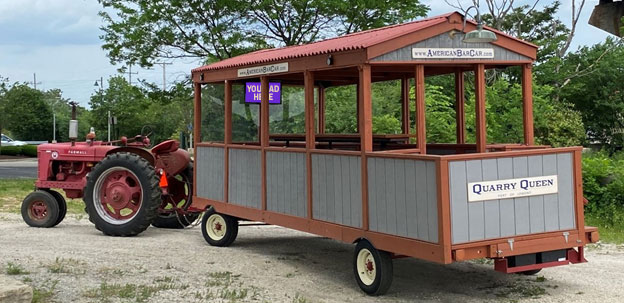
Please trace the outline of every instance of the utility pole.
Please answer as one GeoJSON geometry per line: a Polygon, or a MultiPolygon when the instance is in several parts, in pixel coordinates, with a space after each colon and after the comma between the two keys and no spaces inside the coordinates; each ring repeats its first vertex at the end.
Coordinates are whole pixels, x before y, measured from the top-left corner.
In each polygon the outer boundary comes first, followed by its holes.
{"type": "Polygon", "coordinates": [[[160,62],[156,62],[153,64],[157,64],[162,66],[163,76],[163,92],[166,91],[166,65],[172,65],[172,63],[160,62]]]}
{"type": "Polygon", "coordinates": [[[52,143],[57,143],[55,134],[56,132],[56,116],[57,115],[53,114],[53,138],[52,143]]]}
{"type": "Polygon", "coordinates": [[[42,84],[42,82],[37,82],[36,77],[36,73],[33,73],[33,82],[28,82],[33,84],[33,87],[36,91],[37,87],[37,84],[42,84]]]}
{"type": "Polygon", "coordinates": [[[132,65],[129,65],[128,72],[127,71],[128,75],[128,81],[131,86],[132,83],[132,74],[138,74],[138,72],[132,72],[132,65]]]}

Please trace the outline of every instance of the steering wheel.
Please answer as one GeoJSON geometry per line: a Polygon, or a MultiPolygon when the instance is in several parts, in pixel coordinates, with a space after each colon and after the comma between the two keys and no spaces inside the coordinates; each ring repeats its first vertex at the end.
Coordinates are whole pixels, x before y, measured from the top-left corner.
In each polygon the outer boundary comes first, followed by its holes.
{"type": "Polygon", "coordinates": [[[141,130],[141,131],[140,135],[144,137],[149,137],[153,135],[154,133],[152,126],[148,125],[144,125],[141,130]]]}

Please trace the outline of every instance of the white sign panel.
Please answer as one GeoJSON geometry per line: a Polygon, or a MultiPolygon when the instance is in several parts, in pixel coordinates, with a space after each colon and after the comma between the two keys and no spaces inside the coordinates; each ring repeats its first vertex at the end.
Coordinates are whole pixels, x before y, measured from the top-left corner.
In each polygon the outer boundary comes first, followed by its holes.
{"type": "Polygon", "coordinates": [[[487,181],[468,183],[468,201],[472,202],[489,200],[504,199],[531,196],[558,193],[557,175],[550,176],[530,177],[514,179],[487,181]]]}
{"type": "Polygon", "coordinates": [[[494,49],[490,48],[412,48],[412,58],[417,59],[490,59],[494,58],[494,49]]]}
{"type": "Polygon", "coordinates": [[[268,74],[284,72],[288,72],[288,64],[286,61],[285,63],[281,63],[262,66],[238,69],[238,77],[244,77],[251,76],[268,74]]]}

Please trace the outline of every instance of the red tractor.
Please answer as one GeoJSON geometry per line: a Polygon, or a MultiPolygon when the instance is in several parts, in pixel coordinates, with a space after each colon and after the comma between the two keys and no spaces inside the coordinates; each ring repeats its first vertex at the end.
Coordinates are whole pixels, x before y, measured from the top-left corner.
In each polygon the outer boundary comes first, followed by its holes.
{"type": "Polygon", "coordinates": [[[51,189],[63,189],[68,198],[83,198],[89,218],[96,228],[105,234],[115,236],[131,236],[139,234],[151,225],[164,228],[184,228],[196,220],[202,210],[191,208],[192,186],[192,165],[188,152],[180,148],[176,140],[167,140],[150,149],[151,128],[144,128],[142,134],[130,139],[123,137],[119,140],[110,142],[96,141],[93,131],[88,134],[86,142],[75,142],[77,135],[77,123],[74,109],[70,123],[70,143],[61,143],[43,144],[38,146],[38,178],[35,184],[36,190],[24,199],[21,209],[22,217],[27,224],[34,227],[54,227],[64,219],[67,209],[65,200],[61,194],[51,189]]]}

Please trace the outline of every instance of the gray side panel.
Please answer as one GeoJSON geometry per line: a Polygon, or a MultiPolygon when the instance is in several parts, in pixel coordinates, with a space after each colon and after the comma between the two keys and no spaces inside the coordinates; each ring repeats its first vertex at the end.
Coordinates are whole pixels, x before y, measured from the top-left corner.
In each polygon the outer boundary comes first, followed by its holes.
{"type": "Polygon", "coordinates": [[[313,217],[316,219],[345,225],[355,227],[361,227],[362,217],[361,161],[359,156],[348,156],[317,154],[313,154],[312,157],[313,194],[313,217]]]}
{"type": "Polygon", "coordinates": [[[306,180],[306,165],[304,153],[282,152],[277,152],[267,151],[267,209],[271,211],[302,217],[307,217],[306,180]]]}
{"type": "Polygon", "coordinates": [[[489,239],[534,233],[571,229],[575,227],[574,191],[573,178],[573,160],[571,152],[553,155],[540,155],[525,157],[512,157],[482,160],[454,161],[449,162],[449,179],[451,208],[452,240],[453,244],[489,239]],[[509,199],[472,202],[467,202],[467,183],[478,181],[488,181],[547,175],[558,175],[558,193],[554,194],[509,199]]]}
{"type": "Polygon", "coordinates": [[[373,58],[371,61],[414,61],[425,60],[429,61],[433,60],[438,61],[456,61],[467,60],[465,59],[412,59],[412,48],[490,48],[494,49],[494,58],[490,59],[472,59],[470,60],[491,61],[532,61],[531,59],[522,55],[490,43],[471,43],[467,44],[462,41],[462,35],[455,35],[454,39],[451,39],[448,33],[445,33],[410,45],[373,58]]]}
{"type": "Polygon", "coordinates": [[[200,197],[213,200],[223,201],[224,197],[224,149],[219,147],[203,147],[201,146],[196,148],[197,152],[196,160],[197,162],[197,180],[195,181],[197,185],[197,196],[200,197]]]}
{"type": "Polygon", "coordinates": [[[368,164],[369,222],[370,230],[432,242],[438,242],[438,224],[437,189],[435,163],[430,161],[368,157],[368,164]]]}
{"type": "Polygon", "coordinates": [[[559,177],[558,181],[559,189],[559,215],[560,229],[571,229],[575,227],[574,197],[573,172],[573,162],[571,153],[565,154],[557,154],[557,168],[559,172],[559,177]]]}
{"type": "Polygon", "coordinates": [[[229,202],[233,204],[249,207],[257,208],[261,208],[261,152],[257,150],[240,149],[230,148],[229,153],[229,202]]]}

